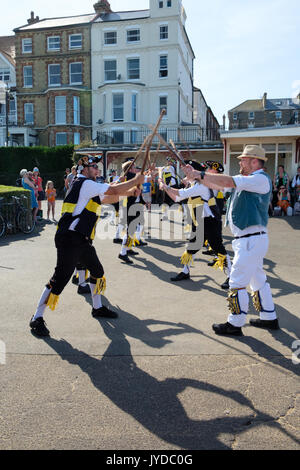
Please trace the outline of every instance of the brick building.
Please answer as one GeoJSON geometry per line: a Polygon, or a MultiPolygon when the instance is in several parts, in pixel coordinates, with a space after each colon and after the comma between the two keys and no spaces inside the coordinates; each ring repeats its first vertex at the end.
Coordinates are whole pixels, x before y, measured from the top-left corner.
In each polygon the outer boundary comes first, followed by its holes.
{"type": "Polygon", "coordinates": [[[229,130],[236,129],[259,128],[276,126],[277,127],[288,125],[297,124],[300,122],[300,94],[294,99],[290,98],[268,99],[266,92],[263,97],[263,98],[255,100],[248,100],[235,107],[228,112],[229,124],[229,130]]]}
{"type": "Polygon", "coordinates": [[[82,141],[91,139],[91,100],[90,23],[94,18],[96,13],[66,18],[40,19],[32,13],[27,25],[15,29],[16,69],[16,78],[18,121],[38,131],[40,144],[52,146],[73,143],[78,144],[82,141]]]}

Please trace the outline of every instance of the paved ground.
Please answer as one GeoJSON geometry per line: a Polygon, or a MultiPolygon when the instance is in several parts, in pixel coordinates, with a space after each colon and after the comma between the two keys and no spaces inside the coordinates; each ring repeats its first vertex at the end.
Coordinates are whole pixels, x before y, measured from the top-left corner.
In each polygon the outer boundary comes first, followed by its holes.
{"type": "MultiPolygon", "coordinates": [[[[245,336],[240,339],[217,337],[211,329],[212,322],[224,322],[227,316],[226,295],[218,286],[224,279],[223,274],[208,267],[206,257],[198,254],[191,280],[178,285],[170,282],[169,277],[179,270],[179,259],[185,243],[150,239],[148,246],[142,249],[133,266],[122,264],[117,258],[119,247],[111,242],[96,239],[95,244],[105,267],[108,284],[106,299],[119,313],[119,320],[97,321],[91,317],[90,297],[79,296],[74,285],[68,285],[60,298],[59,307],[54,313],[48,311],[45,317],[52,336],[46,340],[35,338],[29,331],[28,323],[44,285],[50,278],[55,264],[54,224],[42,225],[34,236],[11,236],[0,241],[1,328],[0,338],[6,347],[6,364],[0,365],[0,449],[106,449],[111,450],[156,449],[300,449],[300,389],[299,382],[300,364],[292,364],[292,343],[300,338],[299,305],[300,301],[299,272],[300,261],[299,248],[300,218],[275,218],[270,220],[270,248],[265,265],[272,288],[282,330],[273,332],[261,331],[249,326],[244,328],[245,336]]],[[[229,232],[225,231],[226,245],[231,252],[229,232]]],[[[251,316],[256,315],[251,306],[251,316]]]]}

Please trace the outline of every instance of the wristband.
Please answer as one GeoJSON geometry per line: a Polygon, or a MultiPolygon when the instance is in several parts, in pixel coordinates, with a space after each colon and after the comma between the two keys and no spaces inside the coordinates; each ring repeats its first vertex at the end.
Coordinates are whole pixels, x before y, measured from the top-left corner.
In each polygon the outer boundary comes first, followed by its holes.
{"type": "Polygon", "coordinates": [[[201,180],[203,180],[205,175],[205,171],[202,170],[200,174],[201,174],[201,180]]]}

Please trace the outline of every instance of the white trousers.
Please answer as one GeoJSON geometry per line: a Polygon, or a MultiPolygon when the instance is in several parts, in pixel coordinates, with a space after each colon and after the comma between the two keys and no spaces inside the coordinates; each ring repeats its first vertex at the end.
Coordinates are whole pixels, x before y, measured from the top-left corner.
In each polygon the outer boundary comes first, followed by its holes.
{"type": "Polygon", "coordinates": [[[231,268],[229,285],[231,289],[243,289],[238,291],[238,298],[241,311],[241,314],[230,314],[227,321],[233,325],[241,327],[245,324],[249,301],[248,294],[245,288],[249,285],[253,292],[258,291],[262,307],[260,314],[261,320],[272,320],[277,318],[270,288],[267,282],[267,278],[263,268],[263,260],[267,253],[269,244],[268,234],[238,239],[233,241],[232,245],[234,252],[234,257],[231,268]]]}

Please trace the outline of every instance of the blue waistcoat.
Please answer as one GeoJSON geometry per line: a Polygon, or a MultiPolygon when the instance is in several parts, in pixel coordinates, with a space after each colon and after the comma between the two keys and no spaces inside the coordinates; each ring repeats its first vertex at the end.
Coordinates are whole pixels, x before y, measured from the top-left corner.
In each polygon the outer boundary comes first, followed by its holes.
{"type": "Polygon", "coordinates": [[[232,213],[232,223],[241,230],[243,230],[251,226],[258,225],[266,227],[268,223],[268,211],[271,193],[272,193],[272,182],[269,176],[265,173],[262,173],[268,178],[270,186],[269,192],[265,194],[261,194],[244,190],[238,193],[234,199],[236,188],[232,193],[228,201],[226,217],[226,225],[228,225],[229,211],[233,202],[232,213]]]}

